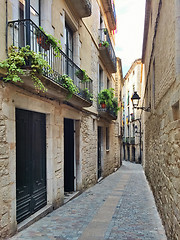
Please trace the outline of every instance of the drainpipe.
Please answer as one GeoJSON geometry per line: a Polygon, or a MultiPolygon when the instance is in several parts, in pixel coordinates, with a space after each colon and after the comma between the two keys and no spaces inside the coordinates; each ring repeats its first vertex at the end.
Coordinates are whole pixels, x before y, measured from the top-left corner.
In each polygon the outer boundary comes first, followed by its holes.
{"type": "Polygon", "coordinates": [[[6,53],[8,56],[8,0],[6,0],[5,4],[6,6],[6,53]]]}

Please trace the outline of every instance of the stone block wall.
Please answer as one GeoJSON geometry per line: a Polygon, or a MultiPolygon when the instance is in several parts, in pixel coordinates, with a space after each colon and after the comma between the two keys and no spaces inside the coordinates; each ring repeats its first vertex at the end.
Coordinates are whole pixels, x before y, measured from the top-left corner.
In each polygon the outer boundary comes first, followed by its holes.
{"type": "Polygon", "coordinates": [[[179,113],[180,89],[180,85],[176,77],[175,48],[175,44],[176,40],[175,35],[175,0],[171,0],[169,1],[152,1],[150,12],[152,13],[149,25],[148,39],[146,49],[145,62],[145,81],[147,86],[145,95],[146,99],[146,104],[151,103],[152,108],[150,113],[145,113],[144,118],[144,156],[144,166],[146,175],[154,194],[155,200],[163,222],[168,239],[176,240],[180,239],[180,154],[180,117],[179,113]],[[155,77],[155,98],[153,98],[153,74],[155,77]],[[155,64],[155,69],[153,69],[153,61],[155,64]]]}

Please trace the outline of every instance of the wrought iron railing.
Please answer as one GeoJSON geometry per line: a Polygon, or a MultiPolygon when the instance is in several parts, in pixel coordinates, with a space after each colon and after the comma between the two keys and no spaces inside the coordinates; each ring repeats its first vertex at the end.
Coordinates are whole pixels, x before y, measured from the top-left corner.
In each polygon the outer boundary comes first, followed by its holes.
{"type": "Polygon", "coordinates": [[[99,46],[101,46],[101,45],[106,47],[108,51],[114,66],[116,67],[116,57],[114,49],[112,45],[110,37],[108,33],[108,30],[105,28],[101,28],[103,29],[99,29],[99,46]],[[105,43],[107,42],[108,44],[105,43]]]}
{"type": "Polygon", "coordinates": [[[130,137],[129,140],[129,144],[135,144],[135,137],[130,137]]]}
{"type": "Polygon", "coordinates": [[[29,45],[31,50],[42,54],[42,57],[46,60],[53,70],[51,74],[49,71],[44,70],[43,75],[47,77],[53,81],[61,85],[62,83],[60,80],[62,75],[68,75],[73,81],[79,90],[78,95],[86,100],[90,102],[93,101],[89,98],[89,94],[93,93],[92,85],[92,81],[89,77],[89,80],[85,82],[83,80],[84,72],[64,53],[59,47],[58,52],[59,52],[58,57],[53,47],[47,36],[33,21],[25,19],[26,20],[22,20],[12,21],[8,23],[9,28],[8,29],[8,40],[11,41],[8,45],[13,45],[19,48],[29,45]]]}
{"type": "Polygon", "coordinates": [[[103,114],[103,112],[109,114],[111,116],[112,116],[113,119],[117,119],[117,116],[114,110],[110,108],[106,107],[102,107],[101,104],[98,103],[98,100],[97,103],[98,112],[102,112],[103,114]]]}

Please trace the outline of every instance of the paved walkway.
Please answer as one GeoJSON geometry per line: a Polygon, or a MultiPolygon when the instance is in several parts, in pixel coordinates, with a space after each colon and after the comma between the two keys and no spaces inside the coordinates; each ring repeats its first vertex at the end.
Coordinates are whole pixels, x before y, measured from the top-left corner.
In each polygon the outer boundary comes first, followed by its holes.
{"type": "Polygon", "coordinates": [[[11,240],[21,239],[28,240],[101,240],[105,239],[114,240],[166,240],[165,234],[158,214],[155,205],[153,197],[143,172],[141,165],[134,164],[127,162],[123,162],[123,166],[116,172],[112,174],[99,183],[86,191],[78,197],[59,208],[21,232],[14,236],[11,240]]]}

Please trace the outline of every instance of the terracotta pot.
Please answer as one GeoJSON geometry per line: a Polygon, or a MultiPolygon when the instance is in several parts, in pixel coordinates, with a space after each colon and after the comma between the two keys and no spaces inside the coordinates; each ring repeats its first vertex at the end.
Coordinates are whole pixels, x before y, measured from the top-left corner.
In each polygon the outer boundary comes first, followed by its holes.
{"type": "Polygon", "coordinates": [[[106,104],[105,103],[101,103],[101,108],[106,108],[106,104]]]}
{"type": "Polygon", "coordinates": [[[50,44],[45,42],[48,40],[43,37],[45,36],[38,36],[37,39],[37,43],[46,51],[50,49],[50,44]]]}

